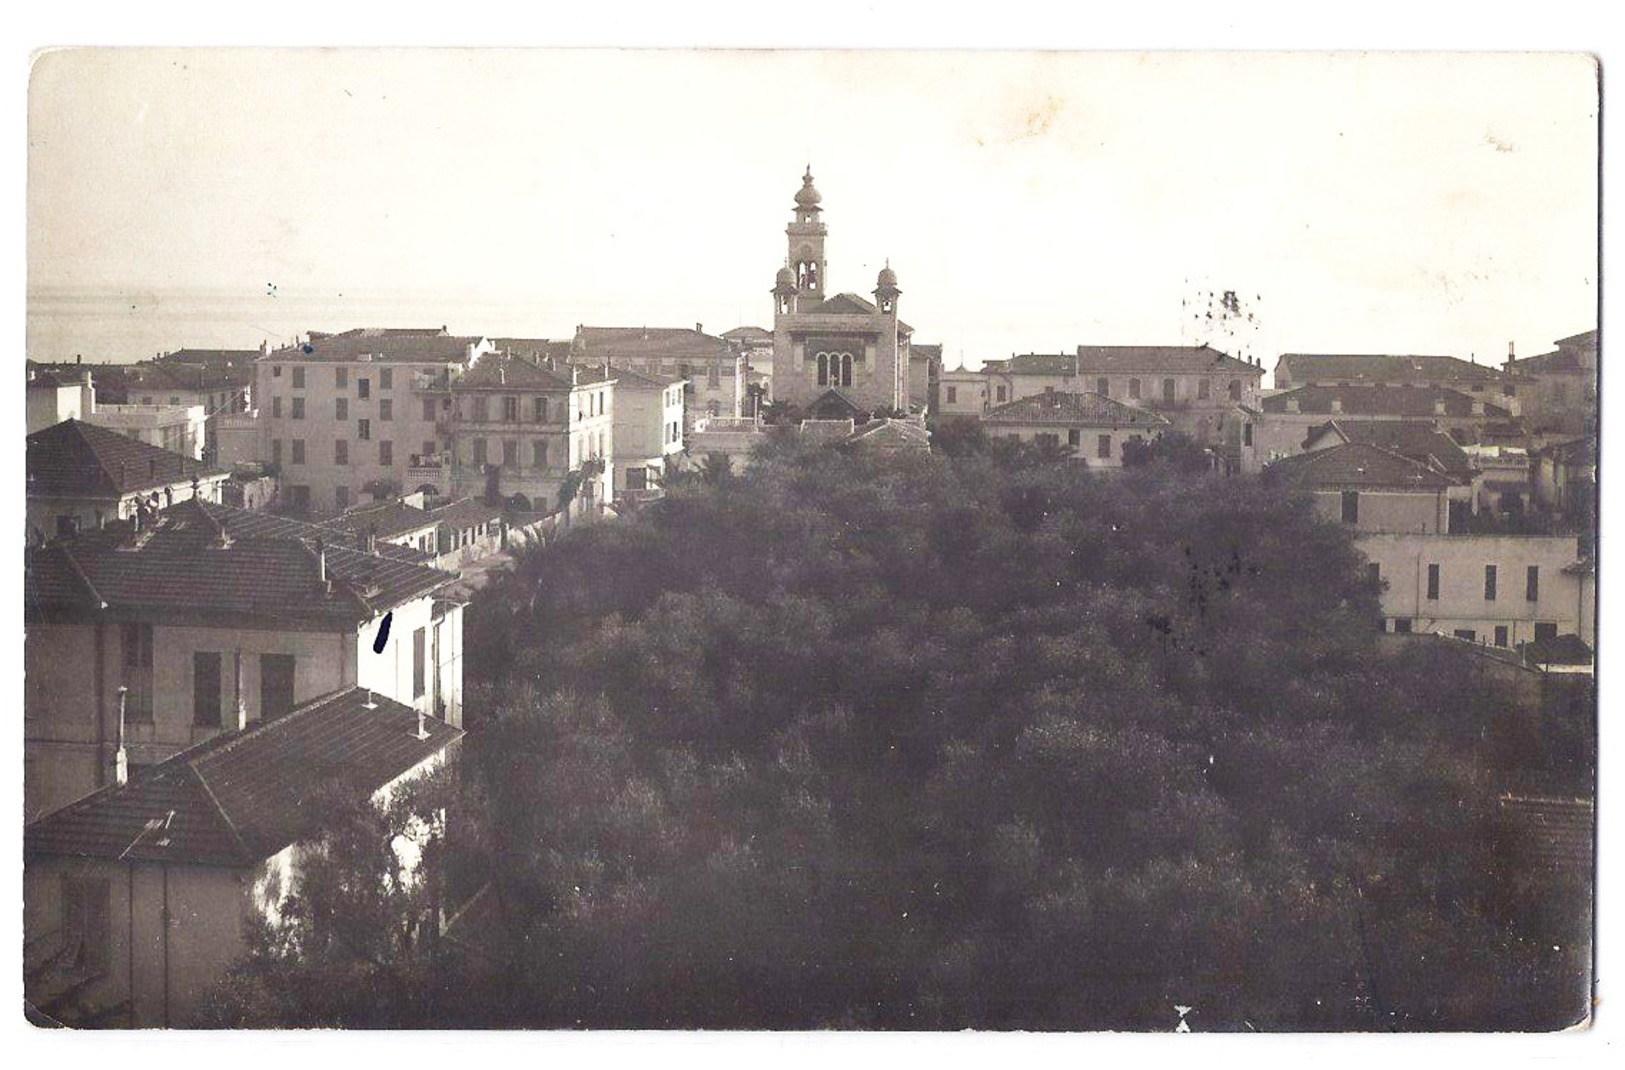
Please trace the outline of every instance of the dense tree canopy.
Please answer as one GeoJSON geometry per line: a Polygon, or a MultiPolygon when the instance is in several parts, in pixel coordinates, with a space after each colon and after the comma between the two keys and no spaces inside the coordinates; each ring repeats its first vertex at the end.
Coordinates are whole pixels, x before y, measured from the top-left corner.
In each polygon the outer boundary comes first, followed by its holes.
{"type": "Polygon", "coordinates": [[[1584,1014],[1588,931],[1584,890],[1510,881],[1495,822],[1497,796],[1508,789],[1589,792],[1587,705],[1550,711],[1498,684],[1476,661],[1424,644],[1390,651],[1377,634],[1378,598],[1346,533],[1279,488],[1156,464],[1105,476],[1068,464],[1013,465],[969,451],[955,459],[800,449],[784,440],[734,478],[677,482],[662,503],[621,524],[590,526],[527,556],[469,610],[467,675],[488,682],[471,704],[464,774],[480,817],[486,924],[502,934],[455,964],[465,1007],[424,1023],[687,1027],[1172,1028],[1179,1003],[1196,1029],[1556,1028],[1584,1014]]]}

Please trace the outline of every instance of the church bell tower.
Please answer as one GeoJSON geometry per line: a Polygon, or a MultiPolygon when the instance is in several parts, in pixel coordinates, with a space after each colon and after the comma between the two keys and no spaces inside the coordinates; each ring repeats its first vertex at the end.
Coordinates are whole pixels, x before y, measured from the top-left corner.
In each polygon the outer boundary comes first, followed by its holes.
{"type": "Polygon", "coordinates": [[[804,176],[802,188],[795,194],[795,219],[787,226],[788,252],[787,266],[790,271],[798,306],[813,305],[825,298],[824,286],[826,267],[824,247],[827,229],[821,220],[820,195],[814,186],[809,164],[804,176]]]}

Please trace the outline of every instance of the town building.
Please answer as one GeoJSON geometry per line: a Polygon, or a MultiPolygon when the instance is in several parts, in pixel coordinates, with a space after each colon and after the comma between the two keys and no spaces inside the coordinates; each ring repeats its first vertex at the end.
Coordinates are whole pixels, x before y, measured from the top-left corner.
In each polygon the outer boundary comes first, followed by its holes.
{"type": "Polygon", "coordinates": [[[1364,442],[1349,442],[1274,461],[1264,471],[1273,478],[1289,480],[1312,495],[1317,512],[1327,520],[1347,525],[1357,531],[1426,534],[1444,534],[1450,532],[1450,492],[1457,482],[1439,470],[1379,446],[1364,442]]]}
{"type": "Polygon", "coordinates": [[[436,555],[438,523],[430,513],[423,492],[414,493],[354,507],[340,516],[322,524],[323,528],[342,534],[349,543],[364,547],[381,542],[416,550],[431,557],[436,555]]]}
{"type": "Polygon", "coordinates": [[[1504,373],[1529,382],[1520,392],[1525,420],[1530,432],[1537,435],[1575,435],[1595,431],[1598,412],[1598,332],[1594,329],[1557,341],[1557,350],[1529,358],[1515,359],[1509,345],[1509,356],[1503,367],[1504,373]]]}
{"type": "MultiPolygon", "coordinates": [[[[446,496],[452,485],[453,379],[494,348],[489,340],[476,336],[454,336],[442,329],[356,329],[336,334],[313,331],[300,343],[257,358],[254,396],[260,445],[257,459],[271,463],[282,475],[282,508],[299,515],[331,516],[371,496],[387,496],[421,488],[446,496]]],[[[232,436],[238,432],[234,425],[223,429],[232,436]]]]}
{"type": "Polygon", "coordinates": [[[1477,471],[1474,512],[1484,511],[1511,516],[1522,516],[1531,511],[1533,500],[1530,457],[1527,450],[1517,446],[1477,444],[1463,448],[1477,471]]]}
{"type": "Polygon", "coordinates": [[[229,473],[194,459],[76,419],[69,419],[26,436],[27,526],[28,540],[35,544],[152,512],[197,497],[217,503],[229,473]]]}
{"type": "Polygon", "coordinates": [[[987,376],[980,370],[970,370],[962,368],[942,371],[939,380],[939,401],[932,411],[938,417],[953,417],[980,418],[988,405],[987,376]]]}
{"type": "Polygon", "coordinates": [[[899,279],[888,263],[878,274],[872,302],[850,291],[831,295],[827,288],[826,225],[821,218],[821,196],[815,187],[809,168],[795,197],[793,221],[786,228],[788,254],[774,284],[773,397],[810,417],[843,419],[884,409],[902,413],[926,406],[929,357],[922,353],[920,371],[914,371],[911,347],[912,328],[899,318],[899,279]]]}
{"type": "MultiPolygon", "coordinates": [[[[252,920],[277,917],[299,885],[305,842],[332,816],[325,807],[349,798],[381,801],[407,783],[453,760],[463,731],[458,726],[353,684],[269,718],[214,735],[145,770],[133,770],[121,760],[112,779],[97,791],[24,827],[24,997],[40,1020],[83,1026],[184,1027],[192,1024],[211,987],[248,949],[245,933],[252,920]]],[[[410,879],[427,879],[418,845],[396,844],[410,879]]]]}
{"type": "Polygon", "coordinates": [[[1451,388],[1481,400],[1492,402],[1518,416],[1521,389],[1529,384],[1529,380],[1517,374],[1508,374],[1492,366],[1443,355],[1289,354],[1279,357],[1274,373],[1274,386],[1277,391],[1286,391],[1305,386],[1343,387],[1364,385],[1451,388]]]}
{"type": "Polygon", "coordinates": [[[106,428],[133,439],[198,460],[205,459],[207,415],[203,405],[137,404],[105,404],[99,402],[81,418],[87,423],[106,428]]]}
{"type": "Polygon", "coordinates": [[[1421,385],[1376,385],[1336,386],[1308,385],[1267,395],[1255,405],[1263,415],[1254,430],[1255,448],[1263,464],[1301,452],[1309,433],[1329,420],[1394,421],[1425,423],[1463,445],[1484,441],[1496,426],[1514,422],[1513,414],[1502,406],[1453,388],[1421,385]]]}
{"type": "Polygon", "coordinates": [[[1302,452],[1309,453],[1348,443],[1364,443],[1383,448],[1447,476],[1455,483],[1446,494],[1453,511],[1452,527],[1456,525],[1456,518],[1477,512],[1481,498],[1481,472],[1467,452],[1451,438],[1424,422],[1349,419],[1339,418],[1312,428],[1302,444],[1302,452]]]}
{"type": "Polygon", "coordinates": [[[54,371],[36,368],[31,362],[27,374],[26,401],[26,433],[31,434],[69,419],[83,420],[96,409],[95,386],[90,372],[54,371]]]}
{"type": "Polygon", "coordinates": [[[417,551],[381,544],[372,552],[342,543],[339,533],[276,516],[194,499],[144,519],[29,550],[25,560],[25,807],[32,818],[111,784],[119,746],[133,770],[150,766],[208,738],[287,711],[319,695],[358,685],[458,726],[462,719],[462,606],[443,592],[457,577],[426,566],[417,551]]]}
{"type": "Polygon", "coordinates": [[[990,405],[996,406],[1050,390],[1062,392],[1088,392],[1164,416],[1172,427],[1208,447],[1221,444],[1223,419],[1236,405],[1257,406],[1263,368],[1205,346],[1079,346],[1074,354],[1026,354],[984,364],[990,405]]]}
{"type": "Polygon", "coordinates": [[[658,382],[683,382],[686,419],[691,421],[702,416],[738,416],[744,406],[751,379],[748,353],[724,339],[704,333],[701,323],[692,328],[602,327],[579,326],[571,342],[569,359],[572,363],[601,368],[606,362],[619,370],[628,370],[658,382]]]}
{"type": "Polygon", "coordinates": [[[1531,453],[1531,480],[1535,500],[1542,510],[1572,518],[1581,525],[1589,528],[1595,515],[1597,448],[1597,435],[1593,433],[1576,438],[1552,443],[1531,453]]]}
{"type": "Polygon", "coordinates": [[[1170,423],[1163,415],[1120,402],[1097,393],[1046,389],[1040,393],[990,408],[981,419],[989,437],[1066,449],[1074,459],[1083,460],[1092,468],[1120,468],[1126,443],[1147,440],[1170,428],[1170,423]]]}
{"type": "Polygon", "coordinates": [[[686,380],[653,377],[613,366],[608,372],[615,382],[613,403],[614,413],[613,496],[615,500],[646,500],[655,495],[673,460],[684,453],[685,399],[686,380]]]}
{"type": "Polygon", "coordinates": [[[757,326],[742,326],[725,332],[720,336],[734,348],[736,353],[743,357],[746,370],[745,384],[741,406],[735,415],[746,417],[758,416],[765,405],[772,400],[773,332],[757,326]]]}

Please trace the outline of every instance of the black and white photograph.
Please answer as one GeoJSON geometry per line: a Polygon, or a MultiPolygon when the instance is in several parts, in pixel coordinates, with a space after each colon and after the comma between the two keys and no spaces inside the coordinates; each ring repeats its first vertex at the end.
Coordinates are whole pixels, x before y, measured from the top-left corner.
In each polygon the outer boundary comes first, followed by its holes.
{"type": "Polygon", "coordinates": [[[30,1030],[417,1030],[1032,1033],[1558,1033],[1592,1028],[1597,975],[1601,64],[1585,52],[173,47],[42,47],[29,58],[26,130],[26,452],[20,691],[22,1014],[30,1030]]]}

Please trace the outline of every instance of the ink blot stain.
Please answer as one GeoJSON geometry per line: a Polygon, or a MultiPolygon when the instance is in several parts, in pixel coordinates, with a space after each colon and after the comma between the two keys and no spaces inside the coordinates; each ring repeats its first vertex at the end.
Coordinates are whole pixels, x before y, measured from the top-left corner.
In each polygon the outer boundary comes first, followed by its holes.
{"type": "Polygon", "coordinates": [[[392,611],[387,612],[381,623],[373,645],[374,652],[381,654],[387,643],[393,615],[392,611]]]}

